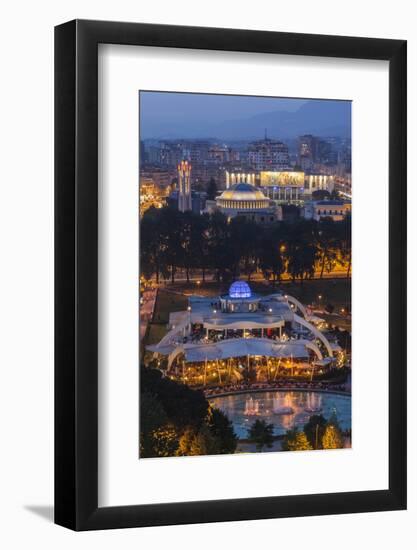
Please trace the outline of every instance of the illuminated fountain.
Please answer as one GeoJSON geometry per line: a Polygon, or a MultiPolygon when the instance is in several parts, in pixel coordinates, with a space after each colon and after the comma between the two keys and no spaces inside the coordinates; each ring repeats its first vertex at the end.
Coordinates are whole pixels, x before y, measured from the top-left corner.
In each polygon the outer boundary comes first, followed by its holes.
{"type": "Polygon", "coordinates": [[[282,398],[280,397],[275,397],[273,400],[273,408],[272,410],[274,415],[290,415],[294,414],[294,410],[289,404],[289,397],[290,396],[286,395],[282,401],[282,398]],[[282,402],[283,401],[284,401],[283,405],[282,402]]]}
{"type": "Polygon", "coordinates": [[[247,400],[246,398],[244,414],[246,416],[255,416],[259,415],[259,402],[251,397],[250,396],[247,400]]]}
{"type": "Polygon", "coordinates": [[[307,404],[305,408],[304,409],[305,412],[310,413],[317,413],[322,412],[322,410],[321,395],[317,395],[316,393],[311,393],[313,394],[308,393],[310,394],[307,394],[307,404]]]}

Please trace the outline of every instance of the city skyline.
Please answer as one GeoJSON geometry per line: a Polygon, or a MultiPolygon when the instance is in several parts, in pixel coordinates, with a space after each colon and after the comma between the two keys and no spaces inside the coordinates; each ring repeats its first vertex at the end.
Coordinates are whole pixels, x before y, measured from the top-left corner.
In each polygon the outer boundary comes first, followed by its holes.
{"type": "Polygon", "coordinates": [[[292,139],[298,135],[310,133],[320,136],[349,137],[351,129],[351,101],[271,97],[235,96],[231,95],[140,91],[140,134],[142,140],[161,139],[192,139],[205,138],[233,140],[248,140],[263,138],[266,132],[271,138],[292,139]]]}

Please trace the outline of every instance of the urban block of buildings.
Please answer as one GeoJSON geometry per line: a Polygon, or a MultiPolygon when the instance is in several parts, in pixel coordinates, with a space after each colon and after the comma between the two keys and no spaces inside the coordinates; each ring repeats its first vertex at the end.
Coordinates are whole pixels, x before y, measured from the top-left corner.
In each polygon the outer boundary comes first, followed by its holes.
{"type": "Polygon", "coordinates": [[[150,206],[160,207],[166,204],[176,207],[182,212],[190,210],[196,213],[220,211],[230,218],[237,216],[244,216],[261,223],[266,223],[282,219],[282,205],[294,205],[300,208],[301,215],[315,220],[329,215],[336,221],[350,213],[351,186],[350,165],[350,143],[336,138],[323,139],[310,135],[298,137],[296,157],[290,152],[288,146],[281,141],[268,138],[252,142],[240,147],[214,143],[208,140],[170,140],[146,147],[141,143],[140,203],[142,215],[150,206]],[[206,191],[208,181],[213,178],[216,182],[219,193],[214,199],[207,200],[206,191]],[[318,199],[333,198],[329,196],[337,191],[342,204],[320,205],[318,199]],[[319,191],[326,196],[314,196],[319,191]]]}

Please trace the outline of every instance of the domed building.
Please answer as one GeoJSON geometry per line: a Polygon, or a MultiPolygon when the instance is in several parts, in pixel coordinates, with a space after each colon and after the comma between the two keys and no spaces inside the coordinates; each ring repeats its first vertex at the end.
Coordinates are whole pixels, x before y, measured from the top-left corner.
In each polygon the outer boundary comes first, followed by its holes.
{"type": "Polygon", "coordinates": [[[238,183],[223,191],[220,196],[215,199],[215,209],[220,211],[230,218],[237,216],[243,216],[254,221],[261,223],[270,223],[283,218],[281,207],[277,207],[273,201],[265,196],[260,189],[248,183],[238,183]]]}
{"type": "Polygon", "coordinates": [[[231,186],[230,188],[225,190],[216,200],[218,207],[227,210],[249,210],[253,211],[268,208],[271,202],[261,191],[251,184],[245,183],[238,183],[231,186]]]}
{"type": "Polygon", "coordinates": [[[260,299],[257,295],[253,294],[249,285],[246,281],[240,280],[233,282],[229,289],[229,293],[219,297],[221,309],[222,312],[248,312],[257,311],[260,299]]]}

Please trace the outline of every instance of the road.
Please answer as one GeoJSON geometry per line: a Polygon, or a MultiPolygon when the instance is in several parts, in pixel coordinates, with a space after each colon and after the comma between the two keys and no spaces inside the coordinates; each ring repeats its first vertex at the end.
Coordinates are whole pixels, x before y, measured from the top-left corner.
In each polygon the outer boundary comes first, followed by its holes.
{"type": "MultiPolygon", "coordinates": [[[[342,271],[336,270],[329,273],[325,272],[321,278],[320,271],[316,271],[314,278],[308,280],[333,279],[343,279],[347,278],[347,271],[342,271]]],[[[262,273],[253,273],[251,277],[250,281],[254,282],[261,281],[266,281],[262,273]]],[[[179,271],[178,272],[175,277],[175,283],[181,283],[186,282],[186,276],[179,271]]],[[[195,283],[200,280],[201,282],[201,276],[197,275],[190,275],[189,281],[195,283]]],[[[210,274],[206,274],[206,282],[216,282],[215,275],[210,274]]],[[[282,274],[282,281],[290,281],[291,277],[286,274],[282,274]]],[[[161,281],[163,285],[163,281],[161,280],[161,281]]],[[[170,281],[167,282],[170,284],[170,281]]],[[[351,273],[349,277],[351,277],[351,273]]]]}
{"type": "Polygon", "coordinates": [[[152,319],[156,298],[157,293],[157,289],[145,290],[142,297],[143,302],[140,306],[140,321],[139,326],[140,342],[145,335],[148,324],[152,319]]]}

